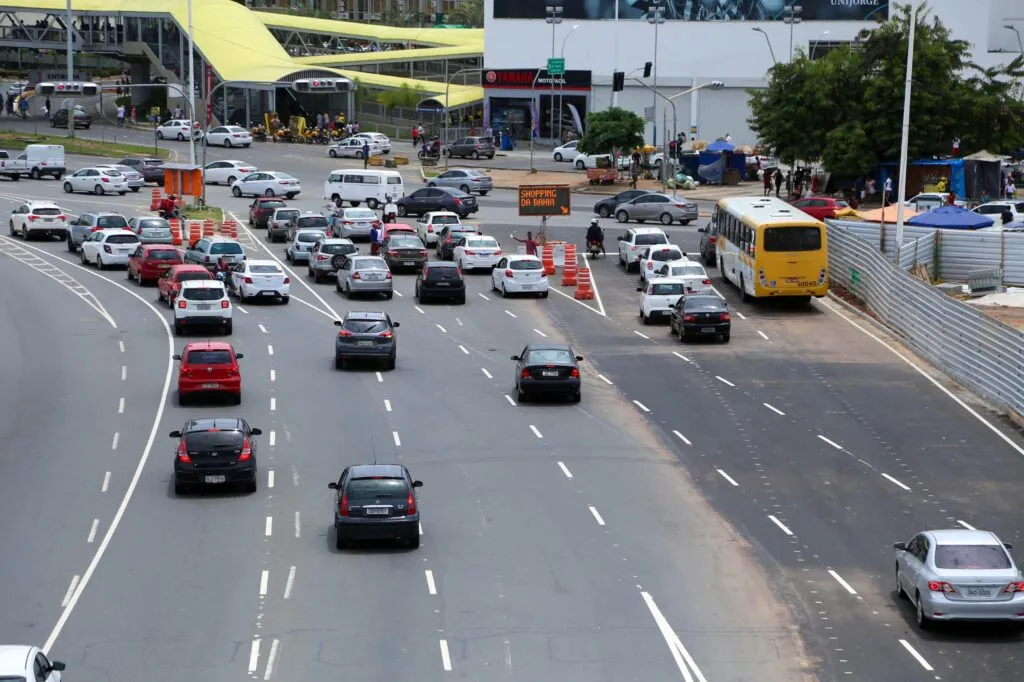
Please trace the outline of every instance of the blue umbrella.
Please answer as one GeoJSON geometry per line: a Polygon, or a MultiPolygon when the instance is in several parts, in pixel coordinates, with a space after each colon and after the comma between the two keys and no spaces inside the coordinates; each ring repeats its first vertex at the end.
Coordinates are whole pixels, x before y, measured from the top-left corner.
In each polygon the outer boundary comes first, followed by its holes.
{"type": "Polygon", "coordinates": [[[906,221],[907,225],[949,229],[966,229],[971,230],[993,226],[993,219],[981,214],[970,211],[959,206],[945,205],[917,215],[906,221]]]}
{"type": "Polygon", "coordinates": [[[735,151],[735,146],[724,140],[716,140],[707,146],[704,151],[711,152],[731,152],[735,151]]]}

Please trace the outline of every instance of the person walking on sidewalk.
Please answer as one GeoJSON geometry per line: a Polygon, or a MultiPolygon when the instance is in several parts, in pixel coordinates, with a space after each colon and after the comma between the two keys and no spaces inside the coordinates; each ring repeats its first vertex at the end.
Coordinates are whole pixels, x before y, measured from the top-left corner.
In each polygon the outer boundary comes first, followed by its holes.
{"type": "Polygon", "coordinates": [[[117,111],[117,127],[122,128],[124,127],[126,112],[125,106],[123,104],[118,106],[117,111]]]}

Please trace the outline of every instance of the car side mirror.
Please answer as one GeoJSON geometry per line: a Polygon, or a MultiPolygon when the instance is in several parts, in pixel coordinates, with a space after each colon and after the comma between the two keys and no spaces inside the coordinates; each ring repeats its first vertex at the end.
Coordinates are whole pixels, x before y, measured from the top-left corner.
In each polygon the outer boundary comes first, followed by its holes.
{"type": "Polygon", "coordinates": [[[423,482],[418,480],[417,480],[413,482],[413,487],[416,488],[423,487],[423,482]]]}
{"type": "Polygon", "coordinates": [[[903,551],[907,551],[906,543],[904,542],[898,542],[893,545],[894,550],[903,551]]]}
{"type": "Polygon", "coordinates": [[[176,430],[169,433],[169,437],[174,438],[180,438],[182,437],[182,433],[180,431],[176,430]]]}
{"type": "Polygon", "coordinates": [[[65,663],[60,661],[51,661],[50,667],[52,671],[62,672],[65,671],[66,667],[65,663]]]}
{"type": "Polygon", "coordinates": [[[575,358],[576,361],[582,361],[584,360],[583,356],[578,356],[579,355],[575,356],[575,358]]]}
{"type": "Polygon", "coordinates": [[[1010,551],[1012,551],[1012,545],[1009,543],[1003,543],[1004,548],[1009,552],[1010,551]]]}
{"type": "Polygon", "coordinates": [[[616,239],[618,241],[623,241],[624,237],[622,236],[617,236],[616,239]]]}
{"type": "Polygon", "coordinates": [[[328,488],[333,490],[337,490],[338,489],[338,485],[336,481],[332,481],[328,483],[328,488]]]}
{"type": "Polygon", "coordinates": [[[698,232],[701,233],[707,233],[708,231],[707,227],[701,227],[703,228],[698,228],[698,232]]]}
{"type": "Polygon", "coordinates": [[[176,355],[173,355],[173,359],[178,361],[182,360],[182,355],[178,354],[174,354],[176,355]]]}
{"type": "Polygon", "coordinates": [[[245,356],[244,355],[243,353],[236,353],[236,356],[235,354],[236,359],[241,359],[245,356]]]}
{"type": "Polygon", "coordinates": [[[520,356],[516,355],[512,355],[514,356],[511,356],[511,360],[515,361],[519,361],[520,360],[520,356]]]}
{"type": "Polygon", "coordinates": [[[250,432],[252,436],[257,436],[262,435],[262,430],[259,428],[252,428],[250,432]]]}
{"type": "Polygon", "coordinates": [[[636,290],[637,292],[641,292],[641,293],[645,290],[641,287],[637,287],[636,290]]]}
{"type": "Polygon", "coordinates": [[[393,322],[392,325],[393,328],[396,328],[400,327],[400,323],[398,322],[393,322]]]}
{"type": "Polygon", "coordinates": [[[334,326],[342,326],[343,322],[342,320],[335,320],[334,322],[334,326]]]}

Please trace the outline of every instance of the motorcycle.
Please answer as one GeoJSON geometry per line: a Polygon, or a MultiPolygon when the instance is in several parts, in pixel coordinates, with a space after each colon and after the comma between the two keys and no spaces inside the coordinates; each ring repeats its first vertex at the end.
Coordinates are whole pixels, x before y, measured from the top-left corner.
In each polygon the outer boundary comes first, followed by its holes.
{"type": "Polygon", "coordinates": [[[420,160],[427,159],[440,159],[441,154],[439,150],[431,148],[425,151],[421,149],[418,153],[418,157],[420,160]]]}
{"type": "Polygon", "coordinates": [[[383,214],[383,224],[392,224],[397,222],[397,213],[393,211],[383,214]]]}
{"type": "Polygon", "coordinates": [[[588,240],[587,245],[587,250],[591,258],[596,258],[603,254],[603,248],[601,242],[593,240],[588,240]]]}

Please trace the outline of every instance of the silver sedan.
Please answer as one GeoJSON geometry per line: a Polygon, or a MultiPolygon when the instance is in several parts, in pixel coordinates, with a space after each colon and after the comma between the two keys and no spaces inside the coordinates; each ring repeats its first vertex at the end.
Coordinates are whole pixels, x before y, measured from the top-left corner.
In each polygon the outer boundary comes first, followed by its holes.
{"type": "Polygon", "coordinates": [[[310,253],[315,244],[326,237],[324,231],[315,228],[297,229],[285,251],[286,259],[293,264],[308,263],[310,258],[310,253]]]}
{"type": "Polygon", "coordinates": [[[454,168],[441,173],[435,177],[431,178],[427,183],[429,187],[447,187],[458,189],[467,194],[477,193],[483,196],[493,189],[493,182],[491,176],[480,170],[469,168],[454,168]]]}
{"type": "Polygon", "coordinates": [[[384,259],[376,256],[354,256],[344,258],[337,272],[336,290],[349,296],[360,294],[383,294],[389,301],[393,296],[393,275],[384,259]]]}
{"type": "Polygon", "coordinates": [[[669,195],[656,193],[642,195],[617,206],[613,212],[618,222],[657,220],[666,226],[678,221],[685,226],[698,218],[698,208],[696,203],[682,198],[674,198],[669,195]]]}

